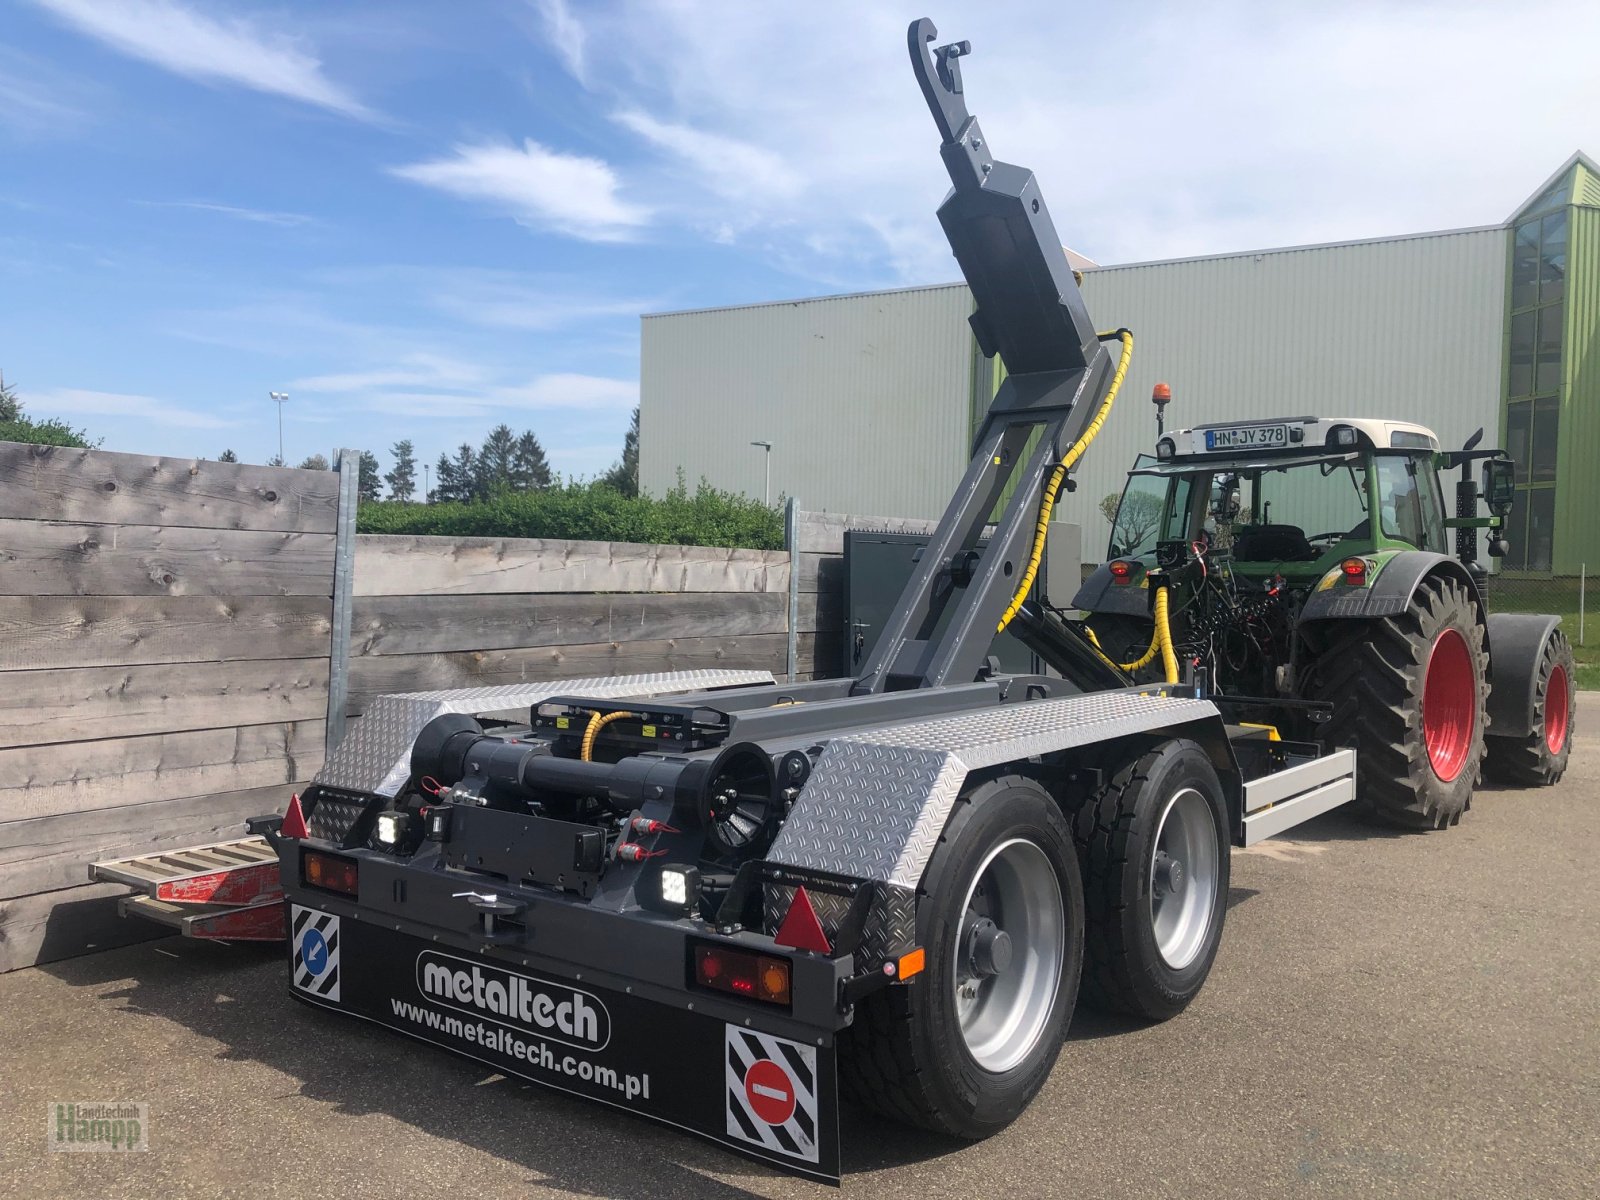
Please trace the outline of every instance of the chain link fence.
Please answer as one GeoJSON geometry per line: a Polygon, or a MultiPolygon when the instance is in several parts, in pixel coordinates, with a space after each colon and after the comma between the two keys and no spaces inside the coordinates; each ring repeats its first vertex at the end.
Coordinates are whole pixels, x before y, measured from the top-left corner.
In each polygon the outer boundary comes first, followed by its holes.
{"type": "Polygon", "coordinates": [[[1533,577],[1509,573],[1491,574],[1487,587],[1487,601],[1490,612],[1519,612],[1556,614],[1562,618],[1562,627],[1572,646],[1576,660],[1579,687],[1600,689],[1600,630],[1598,630],[1594,649],[1587,644],[1588,623],[1593,620],[1587,595],[1587,569],[1585,565],[1576,576],[1533,577]]]}

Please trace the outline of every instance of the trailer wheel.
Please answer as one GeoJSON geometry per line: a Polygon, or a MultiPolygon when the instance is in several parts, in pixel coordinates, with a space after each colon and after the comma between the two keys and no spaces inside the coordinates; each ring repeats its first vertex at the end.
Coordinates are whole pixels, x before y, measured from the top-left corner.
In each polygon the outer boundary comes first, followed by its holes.
{"type": "Polygon", "coordinates": [[[925,971],[913,981],[875,993],[857,1007],[852,1025],[840,1036],[840,1075],[846,1097],[887,1115],[941,1133],[977,1140],[995,1133],[1019,1116],[1042,1086],[1055,1061],[1075,1002],[1082,963],[1083,907],[1077,861],[1066,819],[1046,789],[1021,776],[1007,776],[977,785],[959,801],[929,864],[919,894],[918,939],[928,955],[925,971]]]}
{"type": "Polygon", "coordinates": [[[1564,773],[1569,758],[1575,711],[1575,662],[1569,641],[1559,628],[1546,639],[1535,685],[1533,730],[1523,737],[1488,736],[1485,773],[1498,781],[1519,786],[1542,786],[1558,782],[1564,773]]]}
{"type": "Polygon", "coordinates": [[[1355,746],[1358,753],[1357,810],[1384,822],[1408,828],[1443,828],[1459,822],[1479,777],[1485,748],[1486,704],[1489,687],[1484,625],[1465,587],[1457,580],[1435,574],[1421,581],[1406,612],[1394,617],[1337,623],[1313,665],[1310,694],[1333,703],[1332,717],[1318,732],[1327,747],[1355,746]]]}
{"type": "Polygon", "coordinates": [[[1201,990],[1220,945],[1230,877],[1229,821],[1220,783],[1206,753],[1192,741],[1171,740],[1123,765],[1109,764],[1107,780],[1077,808],[1072,822],[1085,886],[1086,954],[1082,996],[1096,1007],[1160,1021],[1180,1013],[1201,990]]]}

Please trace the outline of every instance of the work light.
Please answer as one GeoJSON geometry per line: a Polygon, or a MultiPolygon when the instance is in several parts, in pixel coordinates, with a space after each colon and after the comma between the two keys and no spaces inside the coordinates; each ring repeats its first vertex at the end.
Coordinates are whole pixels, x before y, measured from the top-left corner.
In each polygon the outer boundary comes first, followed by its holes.
{"type": "Polygon", "coordinates": [[[702,881],[698,869],[692,866],[668,864],[656,871],[653,888],[647,881],[640,889],[639,900],[649,908],[678,915],[690,915],[698,910],[702,881]]]}
{"type": "Polygon", "coordinates": [[[380,813],[377,818],[376,827],[377,840],[384,846],[393,847],[404,841],[409,829],[410,819],[408,813],[392,811],[380,813]]]}

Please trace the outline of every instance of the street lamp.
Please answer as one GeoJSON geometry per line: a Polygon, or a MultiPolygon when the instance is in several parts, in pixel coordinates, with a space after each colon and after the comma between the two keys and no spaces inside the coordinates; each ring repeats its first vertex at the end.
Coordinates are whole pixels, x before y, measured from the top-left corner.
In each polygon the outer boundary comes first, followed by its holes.
{"type": "Polygon", "coordinates": [[[765,470],[764,503],[770,506],[770,473],[772,442],[763,440],[757,440],[750,443],[753,447],[763,448],[765,452],[765,470]]]}
{"type": "Polygon", "coordinates": [[[287,393],[272,391],[269,394],[270,399],[278,405],[279,460],[280,464],[286,463],[284,452],[283,431],[283,407],[289,398],[287,393]]]}
{"type": "Polygon", "coordinates": [[[429,464],[424,463],[424,473],[425,477],[424,494],[423,503],[430,503],[431,479],[431,468],[429,464]]]}

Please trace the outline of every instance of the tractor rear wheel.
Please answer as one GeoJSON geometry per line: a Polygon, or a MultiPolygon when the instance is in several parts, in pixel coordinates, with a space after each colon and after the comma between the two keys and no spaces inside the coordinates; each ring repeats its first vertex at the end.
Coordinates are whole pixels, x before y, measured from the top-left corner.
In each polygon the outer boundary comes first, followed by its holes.
{"type": "Polygon", "coordinates": [[[1500,782],[1520,786],[1542,786],[1560,781],[1568,763],[1575,712],[1575,661],[1568,639],[1558,628],[1547,638],[1535,683],[1533,729],[1525,736],[1488,736],[1485,774],[1500,782]]]}
{"type": "Polygon", "coordinates": [[[1311,697],[1333,703],[1332,718],[1317,731],[1327,747],[1356,746],[1358,759],[1357,808],[1371,817],[1406,828],[1442,828],[1458,823],[1478,780],[1485,750],[1488,662],[1482,618],[1466,587],[1458,580],[1435,574],[1420,582],[1406,612],[1397,616],[1335,623],[1314,662],[1307,688],[1311,697]]]}

